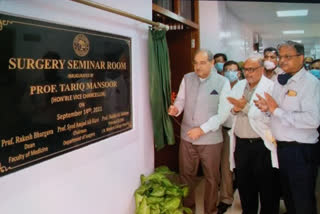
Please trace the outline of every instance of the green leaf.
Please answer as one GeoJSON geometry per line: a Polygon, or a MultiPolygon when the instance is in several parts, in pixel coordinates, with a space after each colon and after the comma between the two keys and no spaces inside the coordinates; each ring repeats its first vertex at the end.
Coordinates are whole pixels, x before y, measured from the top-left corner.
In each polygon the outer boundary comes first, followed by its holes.
{"type": "Polygon", "coordinates": [[[178,210],[173,211],[173,214],[183,214],[183,210],[182,209],[178,209],[178,210]]]}
{"type": "Polygon", "coordinates": [[[150,196],[152,196],[159,197],[164,196],[165,192],[165,188],[158,184],[155,184],[151,187],[153,187],[153,189],[151,193],[150,192],[150,196]]]}
{"type": "Polygon", "coordinates": [[[147,178],[145,178],[147,177],[142,174],[140,177],[140,181],[142,185],[145,183],[147,178]]]}
{"type": "Polygon", "coordinates": [[[174,198],[169,197],[165,199],[164,206],[163,205],[164,210],[171,210],[171,211],[175,210],[179,208],[181,202],[181,198],[177,197],[172,197],[174,198]]]}
{"type": "Polygon", "coordinates": [[[162,184],[167,187],[171,187],[174,186],[170,180],[166,178],[163,178],[161,181],[162,184]]]}
{"type": "Polygon", "coordinates": [[[161,167],[157,167],[155,170],[156,173],[167,174],[176,174],[174,172],[170,171],[170,169],[166,166],[159,166],[161,167]]]}
{"type": "Polygon", "coordinates": [[[142,201],[144,197],[141,195],[137,193],[135,193],[135,197],[136,209],[139,209],[137,208],[141,205],[140,204],[142,201]]]}
{"type": "Polygon", "coordinates": [[[192,214],[193,213],[191,209],[187,207],[183,207],[182,209],[184,213],[188,214],[192,214]]]}
{"type": "Polygon", "coordinates": [[[163,201],[164,201],[164,197],[153,197],[149,196],[151,197],[147,197],[147,203],[150,204],[158,204],[163,201]]]}
{"type": "Polygon", "coordinates": [[[136,213],[137,214],[150,214],[150,208],[147,204],[147,202],[146,197],[143,197],[143,199],[136,213]]]}
{"type": "Polygon", "coordinates": [[[182,193],[182,191],[178,188],[180,187],[175,186],[171,186],[173,187],[168,187],[166,190],[166,195],[171,196],[176,196],[176,197],[184,195],[182,193]]]}
{"type": "Polygon", "coordinates": [[[189,188],[186,186],[182,188],[183,196],[185,198],[188,196],[189,192],[189,188]]]}

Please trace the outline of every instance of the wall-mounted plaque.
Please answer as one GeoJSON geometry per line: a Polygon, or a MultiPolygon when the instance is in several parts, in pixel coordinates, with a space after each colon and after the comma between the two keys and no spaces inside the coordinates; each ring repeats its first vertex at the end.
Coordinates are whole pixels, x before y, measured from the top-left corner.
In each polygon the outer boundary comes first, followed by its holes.
{"type": "Polygon", "coordinates": [[[0,177],[7,174],[42,161],[85,146],[103,139],[132,129],[131,72],[131,40],[125,37],[94,31],[60,25],[4,14],[0,14],[0,104],[0,177]]]}

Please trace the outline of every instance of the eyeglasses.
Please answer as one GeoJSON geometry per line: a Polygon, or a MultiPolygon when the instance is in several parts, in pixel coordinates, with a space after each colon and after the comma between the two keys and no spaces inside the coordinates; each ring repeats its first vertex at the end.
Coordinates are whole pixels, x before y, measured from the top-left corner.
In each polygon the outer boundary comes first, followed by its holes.
{"type": "Polygon", "coordinates": [[[277,56],[264,56],[264,59],[270,59],[274,60],[277,59],[277,56]]]}
{"type": "Polygon", "coordinates": [[[198,65],[202,66],[207,65],[207,63],[210,61],[201,61],[199,62],[192,62],[193,66],[197,66],[198,65]]]}
{"type": "Polygon", "coordinates": [[[283,60],[281,59],[286,60],[290,60],[294,57],[301,56],[301,54],[296,54],[298,55],[289,55],[279,56],[279,60],[283,60]]]}
{"type": "Polygon", "coordinates": [[[261,67],[263,66],[257,66],[259,67],[251,68],[243,68],[243,73],[247,72],[251,73],[256,72],[254,71],[261,67]]]}

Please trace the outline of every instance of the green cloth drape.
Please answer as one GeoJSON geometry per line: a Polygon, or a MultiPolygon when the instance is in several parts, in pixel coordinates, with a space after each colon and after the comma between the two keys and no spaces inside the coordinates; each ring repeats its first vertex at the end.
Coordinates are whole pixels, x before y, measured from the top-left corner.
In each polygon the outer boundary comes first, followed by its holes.
{"type": "Polygon", "coordinates": [[[149,52],[149,74],[151,109],[152,111],[153,127],[155,148],[158,150],[162,148],[167,144],[172,145],[175,143],[174,137],[174,133],[172,123],[167,111],[171,103],[170,71],[169,56],[167,43],[166,38],[166,31],[162,30],[157,30],[149,29],[149,36],[148,40],[149,52]]]}

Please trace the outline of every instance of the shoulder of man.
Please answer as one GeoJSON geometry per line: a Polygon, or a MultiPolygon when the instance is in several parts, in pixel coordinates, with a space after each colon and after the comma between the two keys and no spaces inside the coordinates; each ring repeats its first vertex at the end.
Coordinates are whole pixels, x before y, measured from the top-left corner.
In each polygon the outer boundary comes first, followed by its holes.
{"type": "Polygon", "coordinates": [[[311,84],[315,84],[316,85],[320,84],[319,78],[318,80],[314,75],[313,75],[309,72],[307,70],[304,77],[306,82],[307,80],[308,84],[310,82],[311,84]]]}
{"type": "Polygon", "coordinates": [[[196,77],[198,76],[194,73],[196,72],[188,72],[190,73],[186,73],[184,76],[185,78],[192,77],[196,77]]]}
{"type": "Polygon", "coordinates": [[[230,84],[229,80],[225,77],[221,75],[216,72],[212,71],[213,77],[218,79],[220,81],[224,81],[222,82],[230,84]]]}
{"type": "Polygon", "coordinates": [[[259,83],[260,85],[265,86],[269,86],[273,87],[274,83],[274,81],[272,81],[272,80],[268,78],[263,75],[261,78],[260,82],[259,83]]]}
{"type": "Polygon", "coordinates": [[[186,73],[183,77],[183,81],[186,83],[190,81],[193,81],[198,79],[198,77],[195,72],[188,72],[190,73],[186,73]]]}
{"type": "Polygon", "coordinates": [[[242,93],[246,85],[247,81],[248,80],[245,79],[238,81],[232,88],[230,92],[229,91],[229,95],[230,97],[239,98],[239,96],[242,96],[242,93]]]}
{"type": "MultiPolygon", "coordinates": [[[[298,72],[303,72],[303,75],[299,75],[299,76],[300,77],[295,79],[299,85],[303,85],[302,89],[305,91],[307,91],[311,90],[320,86],[320,81],[308,71],[303,68],[302,69],[302,70],[298,72]]],[[[280,85],[278,81],[277,80],[277,85],[280,85]]],[[[297,72],[296,76],[298,74],[297,72]]]]}
{"type": "Polygon", "coordinates": [[[245,86],[247,82],[247,80],[245,79],[243,79],[239,81],[233,86],[232,90],[235,91],[242,87],[246,87],[245,86]]]}

